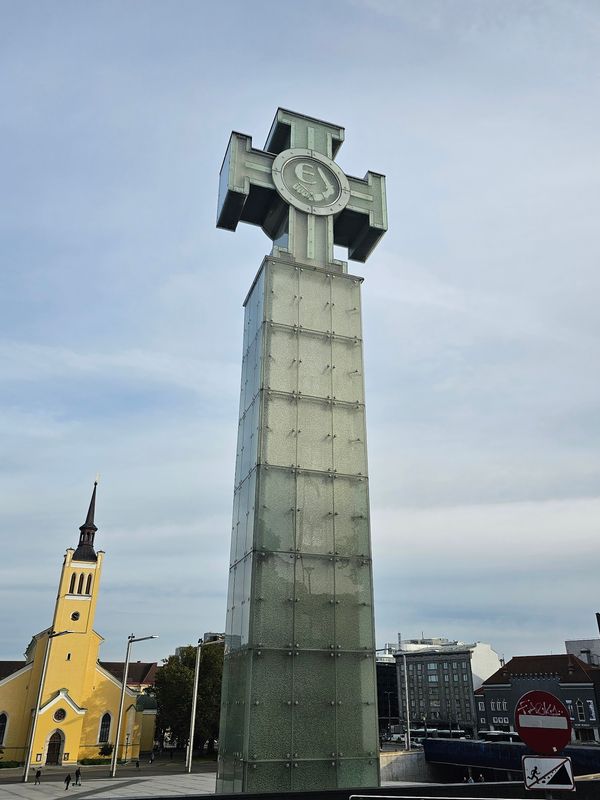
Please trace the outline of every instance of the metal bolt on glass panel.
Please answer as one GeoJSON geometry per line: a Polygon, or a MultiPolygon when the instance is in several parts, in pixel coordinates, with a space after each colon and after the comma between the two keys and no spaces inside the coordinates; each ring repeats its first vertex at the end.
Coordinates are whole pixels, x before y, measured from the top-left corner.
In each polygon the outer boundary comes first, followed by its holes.
{"type": "Polygon", "coordinates": [[[372,580],[362,343],[360,277],[348,274],[346,263],[333,257],[334,244],[348,248],[348,258],[364,262],[387,229],[385,177],[369,171],[362,180],[346,175],[333,160],[345,137],[343,128],[279,108],[263,151],[253,148],[251,137],[232,133],[220,176],[217,226],[234,231],[240,221],[260,225],[274,243],[246,296],[239,429],[237,450],[217,787],[218,792],[279,791],[375,786],[379,781],[372,580]]]}

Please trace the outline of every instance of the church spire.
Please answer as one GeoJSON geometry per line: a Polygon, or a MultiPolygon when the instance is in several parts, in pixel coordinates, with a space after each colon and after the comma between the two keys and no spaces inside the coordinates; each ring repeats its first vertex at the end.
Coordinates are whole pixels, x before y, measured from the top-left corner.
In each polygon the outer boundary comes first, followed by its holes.
{"type": "Polygon", "coordinates": [[[80,536],[78,545],[73,555],[73,560],[80,561],[97,561],[97,556],[94,550],[94,538],[97,528],[94,522],[96,493],[97,481],[95,481],[86,520],[80,528],[80,536]]]}

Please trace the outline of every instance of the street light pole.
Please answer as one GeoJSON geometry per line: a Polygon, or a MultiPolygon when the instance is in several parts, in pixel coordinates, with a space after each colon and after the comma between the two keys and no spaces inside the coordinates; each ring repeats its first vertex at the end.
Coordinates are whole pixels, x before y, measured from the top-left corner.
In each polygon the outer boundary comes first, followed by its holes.
{"type": "Polygon", "coordinates": [[[192,702],[189,736],[188,741],[188,747],[186,757],[186,772],[191,773],[192,768],[193,746],[193,742],[195,730],[195,720],[197,704],[198,686],[200,663],[203,643],[203,639],[199,637],[196,648],[196,653],[192,702]]]}
{"type": "Polygon", "coordinates": [[[387,696],[388,716],[388,735],[391,735],[391,715],[390,696],[394,693],[390,691],[387,691],[383,693],[387,696]]]}
{"type": "Polygon", "coordinates": [[[41,675],[32,722],[31,734],[25,760],[22,781],[27,783],[28,779],[28,772],[34,745],[35,735],[37,727],[40,706],[43,694],[43,690],[49,658],[52,639],[67,634],[74,633],[68,629],[60,632],[49,631],[45,651],[41,675]]]}
{"type": "Polygon", "coordinates": [[[198,687],[202,648],[208,646],[223,643],[223,636],[211,641],[204,643],[202,638],[198,639],[196,656],[193,691],[192,698],[192,704],[188,745],[186,757],[186,772],[191,774],[192,768],[193,744],[195,729],[195,723],[198,692],[198,687]]]}
{"type": "Polygon", "coordinates": [[[410,721],[409,697],[406,653],[403,653],[404,680],[405,698],[406,714],[405,712],[406,734],[406,749],[411,750],[410,721]]]}
{"type": "Polygon", "coordinates": [[[116,774],[118,751],[125,696],[128,669],[129,665],[131,646],[135,642],[158,638],[158,635],[153,635],[136,638],[134,634],[130,634],[127,641],[126,656],[124,667],[117,724],[116,736],[111,761],[110,777],[113,778],[116,774]]]}

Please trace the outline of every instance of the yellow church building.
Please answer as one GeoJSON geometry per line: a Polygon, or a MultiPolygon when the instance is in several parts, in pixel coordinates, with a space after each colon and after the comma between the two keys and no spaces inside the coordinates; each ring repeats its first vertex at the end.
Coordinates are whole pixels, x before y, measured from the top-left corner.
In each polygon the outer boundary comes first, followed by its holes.
{"type": "MultiPolygon", "coordinates": [[[[99,592],[104,552],[94,550],[96,487],[95,483],[87,516],[80,530],[79,543],[75,549],[68,548],[64,557],[51,627],[33,636],[22,661],[0,661],[0,752],[0,758],[26,763],[27,753],[31,750],[30,767],[35,768],[49,764],[68,766],[87,758],[99,758],[101,748],[106,753],[115,742],[124,663],[114,662],[103,664],[97,659],[103,639],[93,628],[99,592]]],[[[119,759],[138,758],[141,752],[150,752],[153,747],[156,709],[153,699],[140,691],[146,686],[152,685],[156,664],[138,664],[131,664],[128,674],[123,717],[118,752],[119,759]]]]}

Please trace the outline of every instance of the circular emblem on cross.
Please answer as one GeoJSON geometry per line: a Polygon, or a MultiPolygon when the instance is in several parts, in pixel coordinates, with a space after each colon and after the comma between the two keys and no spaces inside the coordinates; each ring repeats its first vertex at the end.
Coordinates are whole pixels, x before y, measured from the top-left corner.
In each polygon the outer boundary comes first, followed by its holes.
{"type": "Polygon", "coordinates": [[[338,213],[344,209],[350,198],[350,192],[348,180],[337,164],[327,157],[309,149],[293,148],[282,152],[274,158],[272,170],[273,180],[277,191],[284,201],[309,214],[325,216],[338,213]]]}

